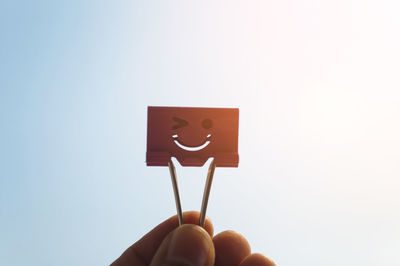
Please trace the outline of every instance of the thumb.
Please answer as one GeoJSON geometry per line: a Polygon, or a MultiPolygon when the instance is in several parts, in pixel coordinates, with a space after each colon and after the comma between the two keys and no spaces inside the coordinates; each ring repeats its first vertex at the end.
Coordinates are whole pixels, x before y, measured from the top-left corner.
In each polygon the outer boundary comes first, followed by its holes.
{"type": "Polygon", "coordinates": [[[196,225],[190,224],[187,224],[180,226],[170,233],[162,242],[152,260],[151,266],[170,266],[174,265],[197,266],[210,266],[214,265],[215,256],[215,252],[212,240],[209,234],[202,228],[196,225]]]}

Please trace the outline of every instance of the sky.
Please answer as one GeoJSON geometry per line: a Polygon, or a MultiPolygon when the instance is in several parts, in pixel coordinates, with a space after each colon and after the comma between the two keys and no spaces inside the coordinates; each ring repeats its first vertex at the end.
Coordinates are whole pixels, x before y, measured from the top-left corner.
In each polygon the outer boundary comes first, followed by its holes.
{"type": "MultiPolygon", "coordinates": [[[[339,265],[400,266],[400,192],[400,62],[400,5],[398,1],[356,0],[320,1],[311,0],[251,1],[14,1],[2,0],[0,7],[0,265],[108,265],[130,245],[159,223],[176,213],[168,169],[164,167],[145,167],[147,106],[236,107],[240,109],[239,136],[239,168],[216,168],[207,214],[213,222],[216,233],[226,230],[237,230],[249,240],[253,251],[268,255],[279,265],[335,266],[339,265]]],[[[207,168],[176,166],[183,210],[200,210],[207,168]]]]}

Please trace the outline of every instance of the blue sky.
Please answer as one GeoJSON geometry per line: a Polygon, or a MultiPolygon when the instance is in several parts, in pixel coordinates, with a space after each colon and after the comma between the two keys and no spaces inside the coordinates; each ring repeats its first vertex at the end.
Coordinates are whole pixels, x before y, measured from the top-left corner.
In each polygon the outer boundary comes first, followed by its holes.
{"type": "MultiPolygon", "coordinates": [[[[145,166],[146,114],[148,105],[183,106],[240,107],[239,169],[217,168],[208,210],[217,232],[229,229],[237,230],[247,237],[254,251],[269,255],[280,265],[366,265],[399,266],[400,230],[399,197],[400,99],[398,74],[400,69],[399,4],[395,1],[288,1],[207,1],[202,3],[187,1],[34,1],[1,1],[0,6],[0,148],[0,263],[6,265],[108,265],[127,247],[160,222],[176,212],[168,168],[145,166]]],[[[207,168],[184,168],[177,166],[183,210],[199,210],[207,168]]]]}

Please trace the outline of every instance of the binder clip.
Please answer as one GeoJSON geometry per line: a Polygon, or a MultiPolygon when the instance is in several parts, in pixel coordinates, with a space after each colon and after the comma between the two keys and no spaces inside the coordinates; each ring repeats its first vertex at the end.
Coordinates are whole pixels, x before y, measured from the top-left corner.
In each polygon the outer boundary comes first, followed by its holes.
{"type": "Polygon", "coordinates": [[[238,132],[239,108],[231,108],[171,107],[158,107],[148,106],[148,113],[147,138],[147,145],[146,160],[147,166],[168,166],[171,177],[179,223],[179,225],[183,225],[183,217],[175,167],[171,159],[174,156],[183,167],[190,166],[199,167],[204,165],[209,158],[213,158],[209,167],[202,201],[199,225],[204,227],[209,196],[215,169],[217,167],[238,167],[239,158],[238,151],[238,132]]]}

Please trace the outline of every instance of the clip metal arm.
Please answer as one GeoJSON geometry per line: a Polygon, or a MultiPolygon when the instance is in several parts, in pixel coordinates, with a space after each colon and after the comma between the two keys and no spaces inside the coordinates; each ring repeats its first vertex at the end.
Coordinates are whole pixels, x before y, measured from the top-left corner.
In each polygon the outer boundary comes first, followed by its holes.
{"type": "Polygon", "coordinates": [[[169,169],[171,177],[171,179],[173,187],[175,200],[177,212],[179,222],[179,226],[183,224],[183,216],[182,211],[180,198],[178,186],[177,182],[176,173],[175,167],[172,161],[172,159],[168,164],[169,169]]]}
{"type": "Polygon", "coordinates": [[[214,174],[216,165],[214,159],[213,159],[209,167],[208,171],[207,178],[203,194],[202,204],[201,207],[200,218],[199,222],[200,226],[204,228],[204,224],[206,216],[206,212],[210,193],[214,174]]]}
{"type": "MultiPolygon", "coordinates": [[[[202,204],[201,207],[199,223],[201,227],[204,227],[208,202],[212,184],[213,177],[215,170],[216,165],[214,159],[213,159],[209,167],[205,186],[203,194],[202,204]]],[[[180,198],[177,180],[175,167],[171,159],[171,161],[168,164],[169,169],[174,192],[175,201],[179,223],[179,225],[183,225],[183,217],[180,198]]]]}

